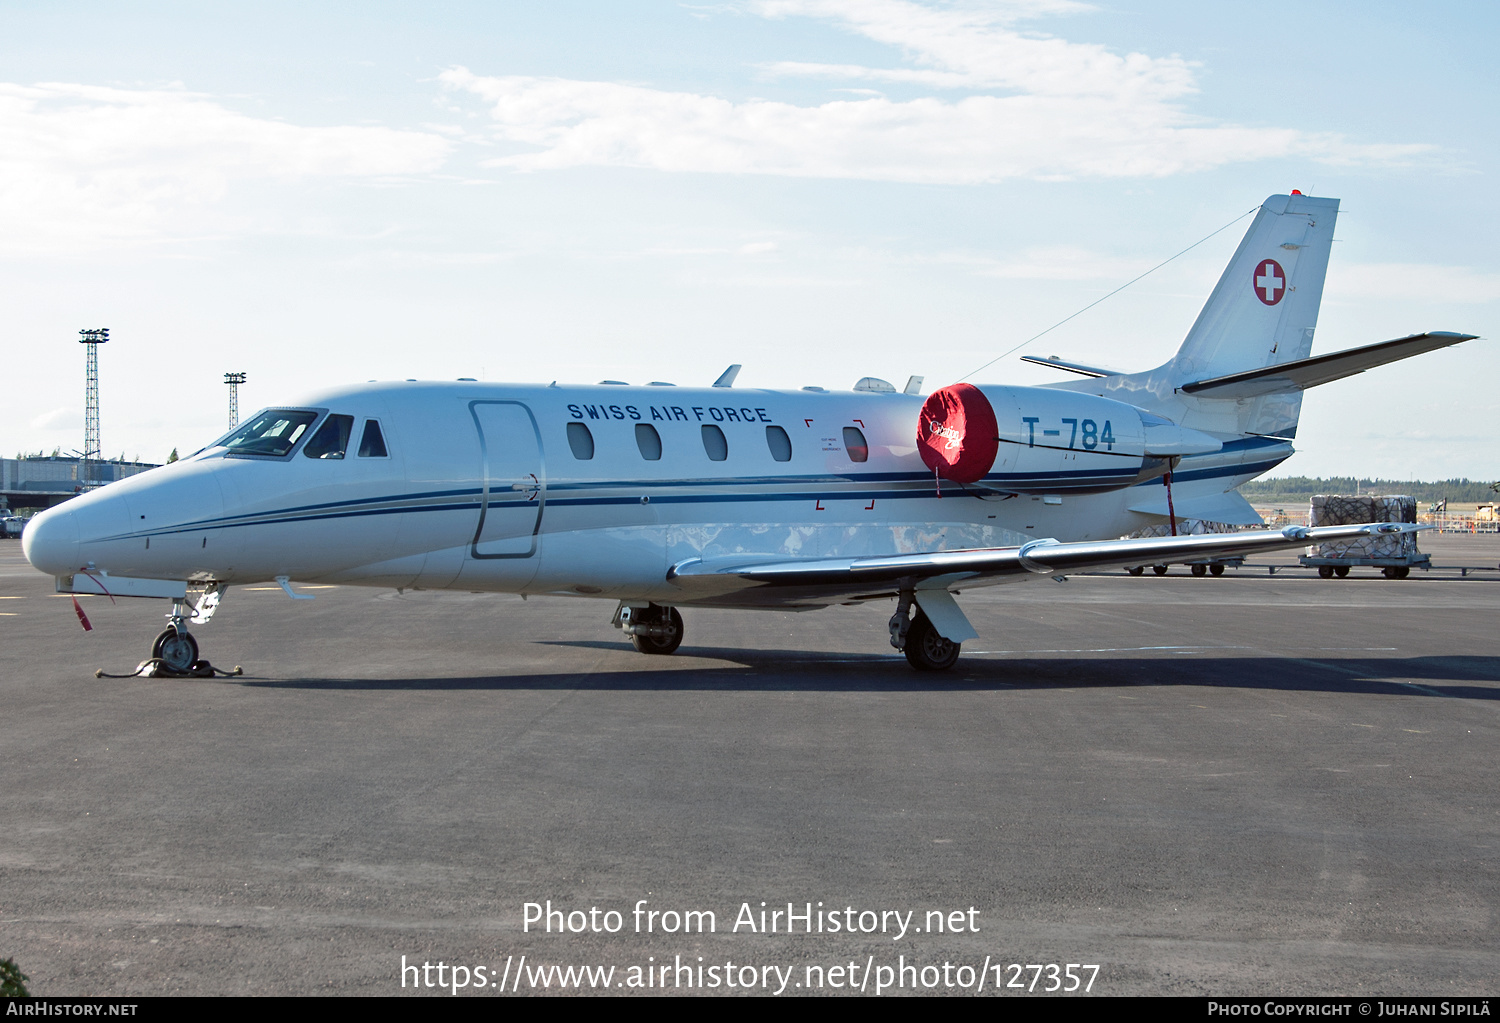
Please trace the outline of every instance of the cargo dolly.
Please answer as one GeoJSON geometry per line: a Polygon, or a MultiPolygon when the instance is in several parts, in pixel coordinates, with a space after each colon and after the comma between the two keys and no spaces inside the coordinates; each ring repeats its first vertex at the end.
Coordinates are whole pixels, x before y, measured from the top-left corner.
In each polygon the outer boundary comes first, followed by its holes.
{"type": "Polygon", "coordinates": [[[1430,570],[1430,555],[1423,553],[1415,553],[1407,556],[1383,557],[1322,557],[1302,555],[1298,559],[1304,567],[1317,568],[1319,576],[1324,579],[1347,577],[1351,567],[1361,566],[1378,567],[1386,579],[1405,579],[1413,567],[1430,570]]]}

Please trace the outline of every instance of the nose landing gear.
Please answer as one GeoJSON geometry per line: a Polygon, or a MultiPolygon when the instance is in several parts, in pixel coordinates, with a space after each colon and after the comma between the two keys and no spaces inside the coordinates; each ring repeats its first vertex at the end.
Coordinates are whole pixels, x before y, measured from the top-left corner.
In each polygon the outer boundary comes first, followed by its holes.
{"type": "Polygon", "coordinates": [[[174,599],[171,613],[166,615],[170,625],[154,639],[150,658],[140,663],[135,671],[122,675],[109,674],[101,670],[95,672],[96,678],[164,677],[175,678],[211,678],[217,676],[240,676],[244,670],[238,665],[231,672],[216,668],[208,661],[200,658],[197,640],[187,631],[190,620],[205,625],[213,616],[227,587],[221,583],[210,587],[191,605],[186,597],[174,599]]]}
{"type": "Polygon", "coordinates": [[[198,659],[198,645],[193,636],[183,627],[180,632],[175,622],[173,626],[169,627],[156,637],[151,650],[152,658],[160,662],[161,667],[174,674],[188,674],[198,659]]]}

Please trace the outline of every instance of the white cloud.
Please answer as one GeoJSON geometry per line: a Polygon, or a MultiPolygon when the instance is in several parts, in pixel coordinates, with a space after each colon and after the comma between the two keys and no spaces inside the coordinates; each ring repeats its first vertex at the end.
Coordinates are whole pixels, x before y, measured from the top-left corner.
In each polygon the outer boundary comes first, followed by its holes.
{"type": "Polygon", "coordinates": [[[228,223],[212,212],[239,181],[258,180],[286,182],[314,178],[377,179],[432,172],[442,164],[452,144],[432,133],[363,126],[303,127],[237,113],[206,96],[176,89],[126,89],[55,83],[31,85],[0,84],[0,253],[72,250],[213,232],[228,223]]]}
{"type": "Polygon", "coordinates": [[[33,429],[48,430],[61,430],[81,428],[82,424],[82,419],[76,408],[60,407],[34,417],[29,424],[33,429]]]}
{"type": "Polygon", "coordinates": [[[1044,14],[1076,13],[1090,9],[1084,4],[1003,2],[962,5],[934,5],[902,0],[765,0],[750,7],[769,18],[796,15],[828,19],[872,40],[902,49],[914,63],[936,71],[917,72],[851,68],[843,65],[800,65],[809,72],[822,66],[829,75],[844,76],[863,70],[868,77],[900,81],[924,81],[945,87],[1008,88],[1035,95],[1129,97],[1140,99],[1171,99],[1196,90],[1191,64],[1179,57],[1152,58],[1138,53],[1121,56],[1100,45],[1072,43],[1052,37],[1014,31],[1011,25],[1044,14]]]}
{"type": "Polygon", "coordinates": [[[1380,263],[1330,267],[1327,293],[1330,298],[1376,298],[1384,300],[1408,299],[1434,303],[1461,304],[1481,304],[1500,300],[1500,274],[1480,272],[1472,268],[1424,264],[1380,263]]]}
{"type": "Polygon", "coordinates": [[[896,83],[944,90],[945,95],[896,101],[879,96],[805,106],[759,99],[737,102],[706,95],[615,83],[522,76],[484,77],[456,67],[439,76],[450,89],[479,96],[489,107],[496,138],[523,148],[487,164],[528,171],[591,165],[638,167],[677,172],[744,173],[929,183],[975,184],[1017,178],[1048,179],[1168,176],[1238,162],[1295,155],[1341,164],[1405,160],[1430,148],[1418,145],[1357,145],[1335,135],[1216,123],[1188,112],[1181,102],[1196,90],[1193,65],[1181,58],[1112,53],[1106,47],[1016,31],[1013,24],[1041,13],[1067,13],[1086,9],[1082,4],[1043,1],[938,6],[904,0],[759,0],[745,8],[766,17],[808,16],[830,20],[853,33],[901,49],[913,67],[871,68],[851,65],[781,62],[765,66],[768,73],[896,83]]]}

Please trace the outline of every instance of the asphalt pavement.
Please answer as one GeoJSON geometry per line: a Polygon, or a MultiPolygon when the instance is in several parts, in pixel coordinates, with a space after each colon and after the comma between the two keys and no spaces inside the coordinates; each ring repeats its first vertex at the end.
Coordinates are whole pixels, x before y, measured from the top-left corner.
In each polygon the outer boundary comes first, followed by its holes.
{"type": "Polygon", "coordinates": [[[211,680],[97,679],[94,670],[131,670],[162,626],[163,601],[81,598],[92,632],[8,541],[0,547],[0,958],[14,957],[39,995],[417,993],[461,998],[571,991],[806,994],[992,992],[1021,995],[1088,982],[1091,994],[1494,994],[1500,967],[1500,543],[1488,537],[1423,537],[1438,569],[1393,582],[1361,569],[1345,581],[1253,567],[1221,577],[1090,575],[965,592],[959,599],[980,633],[950,674],[918,675],[886,642],[890,603],[798,614],[685,609],[686,641],[674,657],[638,655],[610,624],[611,603],[474,594],[318,588],[315,601],[291,601],[275,586],[231,588],[215,620],[195,632],[207,659],[245,675],[211,680]]]}

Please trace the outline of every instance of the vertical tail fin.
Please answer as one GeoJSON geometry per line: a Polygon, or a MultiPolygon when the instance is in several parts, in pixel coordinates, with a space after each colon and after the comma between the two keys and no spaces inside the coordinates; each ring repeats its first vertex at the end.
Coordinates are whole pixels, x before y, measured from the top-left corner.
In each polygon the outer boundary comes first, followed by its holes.
{"type": "MultiPolygon", "coordinates": [[[[1274,365],[1310,356],[1338,210],[1338,200],[1298,195],[1276,195],[1265,201],[1172,363],[1173,388],[1198,380],[1274,365]]],[[[1237,406],[1235,432],[1291,437],[1294,433],[1300,409],[1301,392],[1262,397],[1237,406]]],[[[1200,405],[1208,401],[1186,398],[1187,402],[1200,405]]]]}
{"type": "Polygon", "coordinates": [[[1197,398],[1177,390],[1186,383],[1306,358],[1311,350],[1338,210],[1339,200],[1294,194],[1270,196],[1261,206],[1239,246],[1173,360],[1152,371],[1054,385],[1101,394],[1156,411],[1187,427],[1214,432],[1293,438],[1300,412],[1301,392],[1275,394],[1249,399],[1197,398]]]}

